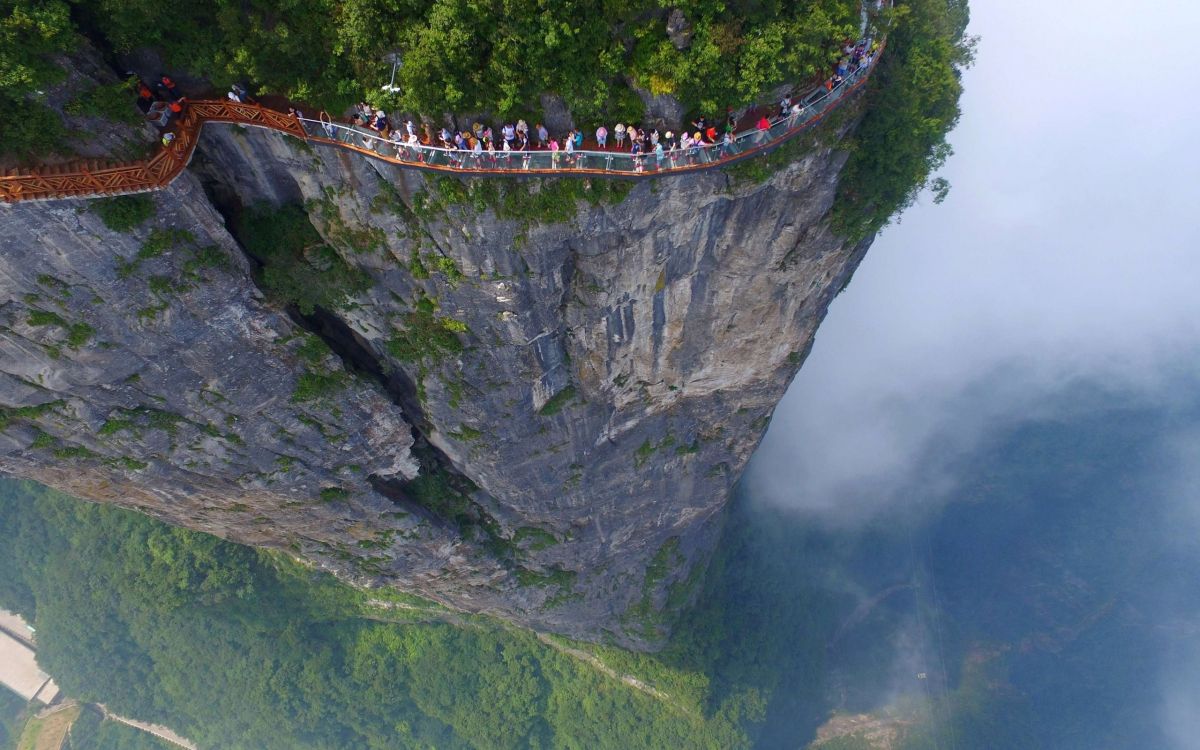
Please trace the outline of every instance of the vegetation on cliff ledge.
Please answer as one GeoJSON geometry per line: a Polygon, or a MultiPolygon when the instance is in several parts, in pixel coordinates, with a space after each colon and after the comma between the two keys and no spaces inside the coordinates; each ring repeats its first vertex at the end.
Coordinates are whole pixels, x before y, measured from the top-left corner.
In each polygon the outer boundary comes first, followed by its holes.
{"type": "Polygon", "coordinates": [[[323,240],[301,207],[293,204],[276,208],[264,204],[249,207],[240,214],[237,226],[239,238],[243,246],[262,266],[259,275],[261,285],[277,303],[295,306],[302,314],[310,315],[319,307],[332,311],[345,307],[353,296],[368,288],[368,280],[365,272],[346,263],[338,253],[323,240]]]}
{"type": "Polygon", "coordinates": [[[840,40],[857,33],[857,0],[808,0],[796,3],[731,0],[685,4],[687,46],[681,51],[667,35],[668,6],[656,0],[572,0],[556,3],[527,0],[487,3],[474,0],[439,0],[423,3],[400,0],[257,0],[247,3],[228,0],[180,5],[124,0],[82,0],[78,5],[84,28],[97,30],[111,48],[120,52],[145,46],[161,49],[170,64],[211,78],[220,84],[247,77],[272,91],[323,106],[339,106],[366,95],[376,97],[391,75],[388,53],[402,53],[394,106],[424,113],[491,111],[505,117],[536,114],[541,93],[558,93],[578,119],[638,117],[642,103],[627,85],[630,81],[657,94],[671,93],[688,105],[717,114],[717,107],[745,104],[777,82],[806,79],[827,67],[840,40]]]}
{"type": "Polygon", "coordinates": [[[868,85],[866,114],[850,138],[851,156],[841,177],[834,223],[843,234],[858,239],[878,231],[894,216],[912,204],[923,189],[932,188],[935,200],[941,200],[949,186],[944,180],[931,178],[952,152],[946,138],[960,116],[961,70],[973,61],[973,39],[964,35],[969,18],[967,0],[906,0],[896,8],[894,25],[888,36],[888,47],[868,85]]]}
{"type": "MultiPolygon", "coordinates": [[[[579,121],[639,119],[643,105],[630,83],[650,93],[676,95],[688,109],[719,115],[726,106],[742,106],[780,82],[806,80],[829,67],[842,40],[858,33],[858,0],[808,0],[799,3],[753,0],[706,1],[683,5],[672,35],[667,34],[670,7],[656,0],[574,0],[553,4],[531,0],[485,3],[472,0],[437,0],[425,4],[403,0],[223,0],[186,4],[115,0],[0,0],[0,94],[9,105],[24,103],[26,95],[62,74],[46,57],[73,47],[76,28],[86,33],[107,52],[124,53],[146,47],[160,52],[167,66],[210,79],[218,86],[249,79],[267,91],[334,110],[367,95],[378,103],[428,114],[489,111],[503,117],[539,117],[541,94],[556,93],[579,121]],[[390,80],[392,53],[402,54],[403,64],[394,76],[399,91],[382,102],[379,85],[390,80]]],[[[35,101],[22,104],[26,118],[5,119],[5,128],[19,128],[40,110],[35,101]]]]}

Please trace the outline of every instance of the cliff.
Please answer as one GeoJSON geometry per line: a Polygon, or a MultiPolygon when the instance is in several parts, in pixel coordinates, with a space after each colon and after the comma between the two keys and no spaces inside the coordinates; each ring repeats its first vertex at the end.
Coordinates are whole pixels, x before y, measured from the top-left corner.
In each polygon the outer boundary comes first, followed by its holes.
{"type": "Polygon", "coordinates": [[[207,130],[190,172],[154,197],[155,216],[128,232],[111,231],[86,201],[0,207],[0,469],[90,499],[135,508],[166,521],[293,554],[362,584],[392,585],[448,605],[563,634],[647,648],[662,640],[672,610],[688,600],[720,530],[725,502],[810,345],[828,305],[870,245],[849,243],[829,230],[829,216],[844,158],[831,131],[761,183],[719,170],[640,183],[435,178],[267,131],[216,126],[207,130]],[[295,239],[296,206],[302,206],[328,248],[295,239]],[[334,304],[316,288],[336,277],[347,299],[334,304]],[[327,304],[296,303],[308,291],[327,304]]]}

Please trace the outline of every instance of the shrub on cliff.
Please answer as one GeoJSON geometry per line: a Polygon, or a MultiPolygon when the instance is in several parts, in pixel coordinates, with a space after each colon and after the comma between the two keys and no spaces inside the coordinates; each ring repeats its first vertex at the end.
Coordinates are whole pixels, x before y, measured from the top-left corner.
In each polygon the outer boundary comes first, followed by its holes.
{"type": "Polygon", "coordinates": [[[367,288],[368,282],[365,272],[346,263],[319,235],[301,206],[289,205],[278,208],[262,205],[250,207],[242,213],[237,224],[237,234],[244,248],[262,264],[259,276],[262,286],[277,303],[296,306],[305,315],[312,314],[317,307],[333,310],[343,307],[351,297],[367,288]]]}
{"type": "Polygon", "coordinates": [[[107,228],[115,232],[130,232],[151,218],[155,212],[155,202],[147,193],[94,200],[88,207],[98,215],[107,228]]]}

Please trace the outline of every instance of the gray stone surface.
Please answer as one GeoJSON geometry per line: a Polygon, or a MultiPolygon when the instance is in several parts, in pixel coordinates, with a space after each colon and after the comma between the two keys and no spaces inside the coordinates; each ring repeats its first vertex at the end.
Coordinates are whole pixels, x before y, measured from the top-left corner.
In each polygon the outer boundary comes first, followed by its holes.
{"type": "Polygon", "coordinates": [[[640,125],[649,128],[657,128],[662,131],[679,129],[684,122],[685,112],[683,107],[679,100],[669,94],[655,95],[649,91],[636,86],[630,86],[642,101],[645,108],[645,113],[640,125]]]}
{"type": "MultiPolygon", "coordinates": [[[[454,606],[573,636],[651,647],[665,632],[659,610],[686,597],[717,537],[728,496],[805,354],[831,299],[845,283],[870,244],[849,245],[829,230],[828,217],[844,155],[819,146],[761,184],[739,184],[723,171],[638,183],[621,203],[579,203],[574,217],[555,223],[498,218],[495,197],[438,208],[429,198],[463,188],[337,149],[300,147],[279,133],[210,126],[190,173],[157,198],[156,226],[188,229],[200,245],[216,243],[229,262],[168,299],[161,315],[144,322],[135,311],[156,303],[146,278],[183,274],[185,251],[147,261],[142,272],[121,279],[116,266],[136,255],[149,227],[130,235],[113,234],[76,201],[0,209],[0,407],[63,401],[45,414],[15,420],[0,436],[0,470],[45,482],[79,496],[138,508],[165,520],[255,544],[284,548],[354,581],[392,584],[454,606]],[[284,313],[263,303],[234,240],[199,186],[202,180],[219,206],[307,201],[314,223],[351,263],[370,274],[371,288],[335,316],[391,388],[358,377],[320,409],[290,401],[305,364],[295,354],[297,327],[284,313]],[[421,471],[411,451],[414,425],[454,470],[479,485],[472,499],[511,542],[503,555],[441,519],[375,492],[368,475],[400,482],[421,471]],[[395,359],[386,345],[421,296],[436,302],[436,316],[464,323],[463,352],[414,363],[395,359]],[[141,405],[186,417],[174,435],[151,429],[100,434],[116,410],[141,405]],[[35,307],[95,326],[95,339],[75,350],[62,344],[63,331],[26,322],[35,307]],[[62,460],[37,441],[38,430],[96,455],[62,460]],[[344,240],[346,231],[373,230],[375,247],[357,252],[344,240]],[[324,487],[342,487],[347,498],[321,503],[324,487]],[[439,258],[462,273],[458,280],[437,269],[439,258]],[[414,256],[431,272],[428,279],[413,276],[414,256]],[[137,471],[119,464],[122,455],[148,464],[137,471]],[[48,287],[43,275],[63,281],[70,295],[48,287]],[[646,569],[656,559],[662,575],[646,580],[646,569]]],[[[563,189],[541,180],[493,183],[492,189],[531,191],[563,189]]]]}
{"type": "Polygon", "coordinates": [[[680,8],[673,8],[667,17],[666,32],[668,37],[676,49],[683,50],[689,47],[694,33],[694,27],[680,8]]]}

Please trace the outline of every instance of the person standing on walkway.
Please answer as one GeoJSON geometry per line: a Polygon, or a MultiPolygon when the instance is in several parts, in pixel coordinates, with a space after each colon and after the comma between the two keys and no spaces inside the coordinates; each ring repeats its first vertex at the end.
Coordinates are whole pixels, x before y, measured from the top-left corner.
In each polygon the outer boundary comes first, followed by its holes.
{"type": "Polygon", "coordinates": [[[722,156],[725,157],[731,156],[735,151],[735,146],[734,135],[732,131],[726,131],[723,138],[722,151],[722,156]]]}
{"type": "Polygon", "coordinates": [[[765,113],[760,118],[757,124],[758,133],[755,140],[759,143],[762,143],[766,138],[772,125],[765,113]]]}
{"type": "Polygon", "coordinates": [[[596,137],[598,148],[602,150],[607,150],[606,142],[608,134],[607,128],[603,125],[600,125],[596,131],[596,137]]]}
{"type": "Polygon", "coordinates": [[[626,128],[624,124],[618,123],[615,127],[614,131],[617,150],[622,150],[624,141],[626,136],[626,128]]]}
{"type": "MultiPolygon", "coordinates": [[[[558,169],[559,165],[559,145],[556,139],[550,139],[549,146],[551,153],[551,158],[552,168],[558,169]]],[[[539,133],[545,130],[539,125],[539,133]]]]}
{"type": "Polygon", "coordinates": [[[796,101],[790,109],[789,120],[788,125],[789,129],[794,128],[799,120],[805,108],[801,101],[796,101]]]}
{"type": "Polygon", "coordinates": [[[536,127],[536,131],[538,142],[538,147],[542,149],[546,148],[547,142],[549,135],[547,129],[541,123],[537,123],[536,127]]]}
{"type": "Polygon", "coordinates": [[[175,83],[170,77],[165,74],[160,74],[160,79],[159,84],[161,88],[165,93],[167,98],[172,101],[178,100],[181,97],[175,83]]]}

